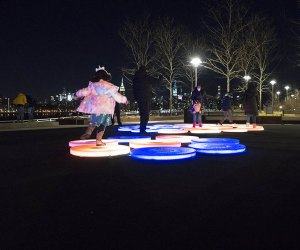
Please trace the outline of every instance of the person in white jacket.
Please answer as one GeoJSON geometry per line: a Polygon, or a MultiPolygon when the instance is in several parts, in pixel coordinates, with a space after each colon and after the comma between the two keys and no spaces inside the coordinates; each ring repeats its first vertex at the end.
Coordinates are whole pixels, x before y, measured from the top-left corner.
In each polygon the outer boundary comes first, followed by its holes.
{"type": "Polygon", "coordinates": [[[111,79],[111,74],[106,71],[103,66],[96,69],[96,73],[89,83],[88,87],[81,89],[76,92],[76,98],[84,97],[77,111],[88,114],[91,114],[90,122],[89,126],[84,134],[79,139],[87,139],[91,138],[91,134],[97,126],[96,146],[105,146],[105,142],[102,142],[102,138],[104,134],[106,126],[112,125],[112,116],[114,115],[115,105],[116,102],[121,103],[128,104],[127,98],[118,92],[119,88],[108,81],[112,80],[111,79]]]}

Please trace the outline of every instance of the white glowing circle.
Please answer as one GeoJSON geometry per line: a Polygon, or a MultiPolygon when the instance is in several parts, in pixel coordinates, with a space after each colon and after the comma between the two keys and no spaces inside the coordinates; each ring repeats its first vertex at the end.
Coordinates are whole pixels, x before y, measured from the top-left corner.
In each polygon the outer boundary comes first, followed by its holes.
{"type": "MultiPolygon", "coordinates": [[[[70,141],[69,144],[70,147],[86,145],[96,145],[96,140],[94,139],[90,139],[88,140],[78,140],[70,141]]],[[[118,145],[118,141],[117,140],[103,139],[102,140],[107,146],[112,145],[118,145]]]]}
{"type": "Polygon", "coordinates": [[[70,154],[81,157],[109,157],[113,156],[126,155],[130,153],[130,147],[122,145],[108,146],[97,146],[86,145],[82,146],[78,146],[72,147],[70,149],[70,154]]]}
{"type": "MultiPolygon", "coordinates": [[[[157,131],[157,129],[146,129],[146,132],[149,133],[156,133],[157,131]]],[[[140,129],[133,129],[129,132],[136,133],[140,133],[140,129]]]]}
{"type": "Polygon", "coordinates": [[[248,132],[248,130],[246,129],[235,128],[231,129],[227,129],[221,130],[224,132],[240,133],[248,132]]]}
{"type": "Polygon", "coordinates": [[[192,143],[188,145],[190,147],[196,149],[196,151],[200,153],[213,154],[232,154],[241,153],[245,151],[246,150],[246,146],[242,144],[226,143],[192,143]]]}
{"type": "Polygon", "coordinates": [[[214,134],[221,133],[221,130],[215,129],[202,129],[204,130],[200,129],[196,129],[198,130],[190,130],[190,133],[195,134],[214,134]]]}
{"type": "Polygon", "coordinates": [[[131,157],[138,159],[151,160],[177,160],[190,158],[194,158],[196,155],[196,151],[195,149],[182,147],[181,148],[173,147],[153,147],[149,148],[143,148],[133,149],[131,152],[131,157]]]}
{"type": "Polygon", "coordinates": [[[174,129],[159,129],[157,132],[160,134],[184,134],[189,132],[186,130],[180,129],[182,130],[174,129]]]}
{"type": "Polygon", "coordinates": [[[252,124],[248,126],[244,125],[240,125],[239,128],[241,129],[245,129],[249,131],[263,131],[264,129],[264,127],[262,126],[257,125],[256,128],[255,127],[254,129],[252,124]]]}
{"type": "Polygon", "coordinates": [[[179,142],[162,142],[154,140],[146,141],[133,141],[129,143],[130,148],[138,148],[155,147],[181,147],[181,143],[179,142]]]}
{"type": "Polygon", "coordinates": [[[199,137],[195,136],[181,135],[157,135],[156,138],[157,141],[168,142],[175,142],[186,143],[190,143],[193,139],[197,139],[199,137]]]}

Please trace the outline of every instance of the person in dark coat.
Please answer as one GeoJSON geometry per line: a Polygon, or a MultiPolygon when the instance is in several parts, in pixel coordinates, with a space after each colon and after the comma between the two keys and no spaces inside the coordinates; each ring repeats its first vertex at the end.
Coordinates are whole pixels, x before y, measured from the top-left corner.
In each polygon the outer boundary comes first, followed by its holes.
{"type": "Polygon", "coordinates": [[[161,77],[158,79],[151,76],[147,73],[147,69],[145,66],[141,66],[136,72],[133,79],[133,93],[134,97],[137,102],[139,110],[140,118],[140,133],[145,135],[146,131],[146,127],[148,123],[150,114],[151,107],[152,91],[152,87],[159,84],[161,81],[161,77]]]}
{"type": "Polygon", "coordinates": [[[256,118],[258,114],[258,108],[259,100],[258,96],[257,87],[256,83],[250,82],[249,81],[247,89],[244,94],[242,98],[244,111],[246,116],[246,126],[249,126],[251,120],[252,118],[253,128],[256,128],[256,118]]]}
{"type": "Polygon", "coordinates": [[[224,96],[222,100],[222,102],[221,106],[224,116],[222,120],[218,123],[221,125],[225,122],[224,121],[228,120],[231,125],[233,123],[232,118],[232,110],[231,112],[232,106],[232,100],[231,96],[229,92],[227,92],[224,96]]]}
{"type": "Polygon", "coordinates": [[[206,95],[204,89],[200,86],[202,85],[198,85],[192,92],[192,97],[191,95],[192,102],[192,106],[191,110],[193,115],[193,127],[195,127],[197,122],[199,125],[199,127],[202,127],[202,118],[201,114],[205,103],[206,101],[206,95]]]}
{"type": "Polygon", "coordinates": [[[27,107],[28,117],[29,121],[33,121],[34,115],[35,100],[30,96],[28,95],[26,95],[27,103],[27,107]]]}
{"type": "Polygon", "coordinates": [[[112,118],[112,125],[116,124],[115,123],[115,117],[117,118],[117,122],[119,126],[122,126],[121,117],[120,104],[116,102],[115,106],[114,115],[112,118]]]}

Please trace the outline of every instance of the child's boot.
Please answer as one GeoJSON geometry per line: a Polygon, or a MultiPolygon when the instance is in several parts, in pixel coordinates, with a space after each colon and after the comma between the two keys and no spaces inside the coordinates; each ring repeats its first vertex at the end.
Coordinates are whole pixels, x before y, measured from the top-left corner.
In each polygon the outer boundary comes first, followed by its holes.
{"type": "Polygon", "coordinates": [[[253,128],[256,128],[256,123],[253,123],[253,128]]]}
{"type": "Polygon", "coordinates": [[[196,122],[193,122],[193,128],[197,127],[196,126],[196,122]]]}
{"type": "Polygon", "coordinates": [[[199,127],[202,127],[202,122],[199,122],[198,126],[199,124],[199,127]]]}

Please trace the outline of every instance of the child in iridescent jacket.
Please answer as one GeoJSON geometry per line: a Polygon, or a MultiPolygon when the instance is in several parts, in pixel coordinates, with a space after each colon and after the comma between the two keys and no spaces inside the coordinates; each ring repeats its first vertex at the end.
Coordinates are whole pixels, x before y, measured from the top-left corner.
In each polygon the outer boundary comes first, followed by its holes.
{"type": "Polygon", "coordinates": [[[96,71],[95,75],[89,83],[88,87],[81,89],[76,92],[76,98],[84,97],[77,111],[88,114],[91,114],[90,123],[86,131],[79,139],[87,139],[91,138],[91,134],[97,126],[96,146],[105,146],[105,144],[102,140],[105,130],[106,126],[112,125],[112,116],[114,115],[115,105],[116,102],[121,103],[128,104],[127,98],[118,92],[119,88],[108,81],[112,80],[111,79],[111,74],[106,71],[103,67],[98,67],[96,71]]]}

